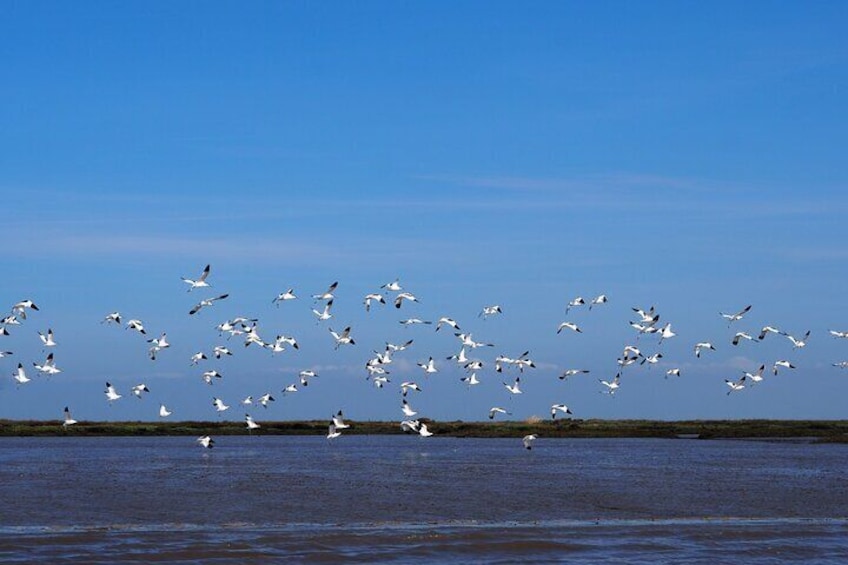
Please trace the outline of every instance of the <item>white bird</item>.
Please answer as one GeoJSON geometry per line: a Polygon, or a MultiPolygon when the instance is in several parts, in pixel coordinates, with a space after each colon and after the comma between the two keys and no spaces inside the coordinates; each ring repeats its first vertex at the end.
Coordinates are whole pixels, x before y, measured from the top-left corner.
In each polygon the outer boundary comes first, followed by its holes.
{"type": "Polygon", "coordinates": [[[832,363],[832,366],[844,369],[848,368],[848,361],[842,361],[840,362],[832,363]]]}
{"type": "Polygon", "coordinates": [[[426,374],[430,374],[438,372],[438,370],[435,365],[435,360],[431,356],[426,363],[418,363],[418,366],[422,368],[426,374]]]}
{"type": "Polygon", "coordinates": [[[571,308],[582,306],[586,304],[585,300],[579,296],[571,300],[567,305],[566,310],[566,314],[568,314],[571,308]]]}
{"type": "Polygon", "coordinates": [[[657,364],[662,357],[663,357],[662,353],[658,352],[648,356],[643,356],[642,360],[640,364],[648,363],[650,368],[651,365],[657,364]]]}
{"type": "Polygon", "coordinates": [[[161,418],[165,418],[171,415],[172,411],[168,410],[166,406],[164,404],[160,404],[159,415],[161,418]]]}
{"type": "Polygon", "coordinates": [[[836,338],[848,338],[848,331],[841,331],[829,330],[829,333],[836,338]]]}
{"type": "Polygon", "coordinates": [[[52,329],[48,329],[45,335],[44,333],[38,332],[39,337],[45,347],[53,347],[57,345],[54,339],[54,334],[52,329]]]}
{"type": "Polygon", "coordinates": [[[259,403],[262,407],[267,409],[269,402],[274,402],[275,400],[271,393],[266,393],[259,397],[258,401],[259,403]]]}
{"type": "Polygon", "coordinates": [[[679,377],[681,374],[681,370],[678,368],[673,368],[666,371],[666,378],[669,376],[674,376],[679,377]]]}
{"type": "Polygon", "coordinates": [[[213,379],[217,378],[218,379],[222,379],[223,375],[216,370],[206,370],[202,375],[203,380],[208,384],[212,385],[213,379]]]}
{"type": "Polygon", "coordinates": [[[469,387],[480,384],[480,382],[475,373],[473,373],[469,376],[460,378],[460,381],[466,383],[469,387]]]}
{"type": "Polygon", "coordinates": [[[136,331],[142,334],[146,334],[146,331],[141,320],[135,319],[130,319],[126,325],[126,329],[131,329],[136,331]]]}
{"type": "Polygon", "coordinates": [[[365,296],[364,301],[366,312],[370,311],[372,301],[382,304],[386,304],[384,297],[378,293],[370,293],[365,296]]]}
{"type": "Polygon", "coordinates": [[[585,369],[567,369],[558,377],[560,380],[564,380],[570,377],[579,374],[583,374],[591,372],[585,369]]]}
{"type": "Polygon", "coordinates": [[[212,306],[215,301],[219,301],[228,298],[229,294],[223,294],[215,297],[204,299],[199,302],[189,311],[189,315],[193,315],[201,310],[202,308],[212,306]]]}
{"type": "Polygon", "coordinates": [[[373,376],[373,383],[375,387],[380,389],[384,388],[384,385],[390,382],[389,378],[385,376],[373,376]]]}
{"type": "Polygon", "coordinates": [[[331,302],[334,298],[334,293],[338,286],[338,281],[333,282],[325,292],[317,294],[312,295],[313,299],[317,301],[320,300],[330,301],[331,302]]]}
{"type": "Polygon", "coordinates": [[[202,352],[197,352],[191,356],[191,365],[196,365],[202,360],[206,360],[207,356],[202,352]]]}
{"type": "Polygon", "coordinates": [[[432,321],[427,321],[417,318],[410,318],[403,320],[399,321],[399,323],[405,326],[416,325],[421,324],[428,325],[432,324],[432,321]]]}
{"type": "Polygon", "coordinates": [[[286,394],[299,392],[298,391],[296,384],[290,384],[282,391],[284,395],[286,394]]]}
{"type": "Polygon", "coordinates": [[[501,407],[493,407],[489,409],[489,414],[488,416],[490,420],[494,420],[496,414],[512,415],[511,414],[511,412],[509,412],[505,409],[501,407]]]}
{"type": "Polygon", "coordinates": [[[752,306],[748,305],[740,311],[736,313],[731,314],[725,313],[720,312],[720,316],[728,320],[728,325],[735,321],[741,320],[747,312],[749,312],[752,306]]]}
{"type": "Polygon", "coordinates": [[[604,304],[609,301],[608,300],[607,296],[603,294],[602,294],[591,300],[589,304],[589,310],[591,311],[592,307],[598,305],[604,304]]]}
{"type": "Polygon", "coordinates": [[[299,379],[302,386],[308,386],[310,378],[314,378],[319,376],[313,371],[309,370],[300,371],[299,375],[299,379]]]}
{"type": "Polygon", "coordinates": [[[141,399],[144,392],[149,392],[148,387],[143,383],[131,387],[131,391],[137,398],[141,399]]]}
{"type": "Polygon", "coordinates": [[[651,306],[648,310],[644,310],[639,308],[634,307],[630,308],[639,316],[641,324],[646,324],[651,325],[655,324],[659,321],[660,317],[656,312],[654,306],[651,306]]]}
{"type": "Polygon", "coordinates": [[[468,333],[455,333],[454,335],[461,341],[462,345],[475,349],[481,347],[492,347],[495,346],[491,343],[478,342],[473,340],[472,334],[468,333]]]}
{"type": "Polygon", "coordinates": [[[340,409],[332,418],[332,422],[336,429],[340,430],[349,428],[351,426],[344,422],[342,410],[340,409]]]}
{"type": "Polygon", "coordinates": [[[231,406],[225,404],[222,400],[216,397],[213,397],[213,405],[218,413],[223,412],[229,409],[230,407],[231,406]]]}
{"type": "Polygon", "coordinates": [[[793,349],[796,349],[805,347],[811,332],[807,331],[803,337],[797,338],[787,333],[783,334],[793,343],[793,349]]]}
{"type": "Polygon", "coordinates": [[[573,331],[577,333],[582,333],[582,330],[574,323],[565,321],[558,325],[557,334],[559,334],[564,329],[568,329],[573,331]]]}
{"type": "Polygon", "coordinates": [[[551,407],[551,414],[552,420],[556,418],[557,410],[565,414],[571,415],[572,412],[567,405],[563,404],[553,404],[551,407]]]}
{"type": "Polygon", "coordinates": [[[398,292],[403,290],[399,282],[399,278],[394,280],[395,281],[384,284],[380,287],[392,292],[398,292]]]}
{"type": "Polygon", "coordinates": [[[211,449],[214,445],[214,440],[210,436],[206,435],[196,439],[197,443],[204,448],[211,449]]]}
{"type": "Polygon", "coordinates": [[[256,423],[252,417],[248,414],[245,415],[245,420],[247,429],[251,431],[255,429],[261,428],[260,424],[256,423]]]}
{"type": "Polygon", "coordinates": [[[18,384],[26,384],[32,380],[26,375],[23,365],[19,363],[16,371],[13,375],[15,380],[18,384]]]}
{"type": "Polygon", "coordinates": [[[768,333],[782,334],[783,332],[777,328],[772,326],[764,326],[761,331],[758,337],[759,340],[763,340],[768,333]]]}
{"type": "Polygon", "coordinates": [[[727,393],[728,395],[734,392],[739,391],[745,388],[745,382],[746,376],[744,375],[734,382],[728,379],[725,379],[725,383],[731,388],[727,393]]]}
{"type": "Polygon", "coordinates": [[[327,439],[331,440],[340,437],[341,433],[335,424],[331,422],[328,427],[327,439]]]}
{"type": "Polygon", "coordinates": [[[29,309],[38,311],[39,309],[31,299],[27,299],[18,302],[12,306],[12,311],[16,313],[21,314],[25,319],[25,310],[29,309]]]}
{"type": "Polygon", "coordinates": [[[45,374],[52,375],[60,373],[62,371],[55,364],[53,353],[51,352],[47,357],[43,364],[40,365],[36,363],[33,363],[34,368],[40,372],[45,374]]]}
{"type": "Polygon", "coordinates": [[[346,345],[355,345],[355,341],[350,335],[351,327],[347,326],[341,333],[334,332],[330,327],[329,331],[335,341],[334,349],[338,349],[339,346],[346,345]]]}
{"type": "Polygon", "coordinates": [[[411,417],[417,414],[417,412],[416,411],[412,409],[411,405],[409,404],[407,400],[403,399],[402,402],[402,410],[405,416],[410,417],[411,417]]]}
{"type": "Polygon", "coordinates": [[[406,382],[401,383],[402,396],[406,396],[409,390],[412,390],[420,393],[422,389],[414,382],[408,381],[404,381],[406,382]]]}
{"type": "Polygon", "coordinates": [[[763,375],[765,368],[765,364],[761,365],[756,373],[744,372],[745,378],[751,380],[755,384],[761,382],[763,379],[763,375]]]}
{"type": "Polygon", "coordinates": [[[521,394],[523,393],[520,389],[520,377],[516,377],[514,384],[510,385],[503,381],[503,385],[512,395],[521,394]]]}
{"type": "Polygon", "coordinates": [[[412,302],[420,302],[413,294],[406,292],[400,292],[395,299],[394,304],[397,309],[400,309],[404,300],[412,302]]]}
{"type": "Polygon", "coordinates": [[[232,356],[232,352],[228,348],[224,346],[215,346],[213,349],[213,355],[217,358],[215,359],[220,359],[223,355],[232,356]]]}
{"type": "Polygon", "coordinates": [[[123,396],[118,393],[113,385],[106,381],[106,387],[105,394],[108,402],[110,403],[119,399],[123,396]]]}
{"type": "Polygon", "coordinates": [[[73,419],[68,406],[64,407],[64,415],[63,428],[78,423],[77,420],[73,419]]]}
{"type": "Polygon", "coordinates": [[[210,266],[211,265],[207,264],[200,276],[195,280],[189,279],[182,276],[182,281],[189,285],[188,292],[196,288],[207,287],[211,286],[205,281],[210,271],[210,266]]]}
{"type": "Polygon", "coordinates": [[[502,308],[498,305],[492,305],[490,306],[485,306],[482,310],[478,316],[487,319],[488,317],[502,313],[502,308]]]}
{"type": "Polygon", "coordinates": [[[774,375],[778,375],[778,368],[780,367],[788,369],[794,369],[796,368],[790,361],[786,360],[778,360],[773,363],[772,370],[774,375]]]}
{"type": "Polygon", "coordinates": [[[736,333],[732,341],[732,345],[737,346],[742,339],[750,341],[757,343],[757,341],[754,341],[754,337],[742,331],[736,333]]]}
{"type": "Polygon", "coordinates": [[[709,350],[716,351],[716,349],[711,343],[707,342],[699,342],[694,346],[694,350],[696,358],[700,358],[701,352],[704,350],[709,350]]]}
{"type": "Polygon", "coordinates": [[[294,293],[292,287],[283,292],[278,294],[272,301],[272,303],[279,307],[279,304],[282,302],[296,299],[297,297],[294,293]]]}
{"type": "Polygon", "coordinates": [[[533,442],[539,437],[535,434],[531,434],[524,436],[522,440],[523,444],[523,445],[527,450],[531,450],[533,445],[533,442]]]}
{"type": "Polygon", "coordinates": [[[406,433],[415,432],[417,433],[420,427],[420,422],[417,420],[405,420],[400,423],[401,430],[406,433]]]}
{"type": "Polygon", "coordinates": [[[322,311],[319,311],[313,308],[312,311],[315,315],[317,317],[317,321],[326,321],[332,317],[331,310],[333,304],[333,300],[331,298],[325,305],[322,311]]]}
{"type": "Polygon", "coordinates": [[[456,360],[457,364],[465,365],[468,361],[466,354],[466,350],[464,345],[457,354],[447,357],[448,360],[456,360]]]}
{"type": "Polygon", "coordinates": [[[102,325],[104,323],[109,324],[113,323],[120,326],[121,322],[121,316],[120,312],[116,311],[111,313],[106,315],[106,316],[101,322],[102,325]]]}
{"type": "Polygon", "coordinates": [[[252,405],[254,400],[252,395],[248,395],[248,396],[244,398],[241,402],[242,405],[252,405]]]}
{"type": "Polygon", "coordinates": [[[618,373],[611,382],[609,381],[599,379],[599,382],[606,387],[605,393],[612,395],[619,389],[620,385],[620,373],[618,373]]]}
{"type": "Polygon", "coordinates": [[[457,331],[461,331],[460,327],[456,321],[449,317],[441,317],[437,322],[435,331],[439,331],[443,324],[451,327],[457,331]]]}
{"type": "Polygon", "coordinates": [[[387,350],[394,352],[404,351],[413,344],[413,340],[411,339],[404,343],[399,345],[386,342],[386,346],[387,350]]]}
{"type": "Polygon", "coordinates": [[[662,343],[663,340],[672,338],[678,335],[674,332],[673,332],[671,327],[671,323],[666,323],[664,327],[660,329],[660,338],[659,343],[662,343]]]}
{"type": "Polygon", "coordinates": [[[429,437],[433,435],[433,432],[430,432],[426,424],[422,422],[423,423],[420,423],[418,428],[418,432],[421,437],[429,437]]]}

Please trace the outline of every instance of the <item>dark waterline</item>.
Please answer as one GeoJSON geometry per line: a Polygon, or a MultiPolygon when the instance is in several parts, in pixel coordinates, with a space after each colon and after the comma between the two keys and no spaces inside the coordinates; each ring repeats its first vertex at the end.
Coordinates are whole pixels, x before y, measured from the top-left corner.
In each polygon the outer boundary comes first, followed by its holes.
{"type": "Polygon", "coordinates": [[[540,439],[532,451],[523,450],[520,440],[353,436],[330,442],[320,437],[220,437],[214,450],[202,450],[188,437],[138,438],[0,438],[0,561],[9,562],[244,562],[267,559],[297,561],[508,562],[519,560],[586,562],[730,561],[737,557],[749,562],[829,561],[848,555],[848,491],[843,471],[848,463],[848,446],[787,442],[630,439],[540,439]]]}

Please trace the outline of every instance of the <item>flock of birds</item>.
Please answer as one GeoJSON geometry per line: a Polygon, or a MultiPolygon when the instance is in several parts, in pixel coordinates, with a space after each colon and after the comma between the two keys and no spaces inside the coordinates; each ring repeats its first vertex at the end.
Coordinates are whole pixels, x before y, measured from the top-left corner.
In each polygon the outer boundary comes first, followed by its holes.
{"type": "MultiPolygon", "coordinates": [[[[434,326],[434,331],[453,333],[458,351],[442,361],[431,355],[416,362],[424,378],[439,372],[444,363],[456,364],[464,374],[459,380],[470,389],[481,384],[479,375],[484,368],[490,368],[501,377],[502,386],[510,398],[522,394],[522,375],[537,367],[528,350],[516,356],[498,355],[488,360],[479,358],[477,352],[492,349],[494,344],[478,340],[449,315],[433,320],[407,316],[397,321],[404,326],[434,326]]],[[[664,356],[658,347],[676,337],[671,322],[661,321],[660,313],[653,307],[645,309],[633,307],[632,342],[624,346],[616,361],[617,371],[612,379],[597,379],[602,393],[614,396],[620,391],[625,373],[632,366],[657,365],[664,356]],[[642,353],[648,347],[654,347],[653,353],[642,353]]],[[[269,340],[260,333],[258,318],[239,316],[217,324],[217,333],[231,344],[233,339],[241,340],[243,348],[265,349],[275,354],[300,347],[296,337],[280,334],[269,340]]],[[[353,347],[356,343],[353,329],[348,325],[339,332],[328,325],[333,318],[338,282],[334,282],[323,291],[311,294],[313,315],[317,324],[326,324],[334,349],[353,347]]],[[[413,346],[414,339],[399,343],[386,342],[383,351],[376,351],[364,363],[366,379],[379,389],[390,386],[394,359],[413,346]]],[[[420,300],[396,279],[363,296],[363,307],[367,313],[379,305],[405,312],[420,300]]],[[[401,420],[400,430],[426,437],[434,435],[425,420],[412,405],[410,393],[419,394],[424,388],[411,378],[399,383],[401,420]]],[[[142,319],[126,319],[118,310],[103,317],[100,323],[120,327],[145,337],[149,358],[154,361],[171,346],[165,331],[157,337],[149,337],[142,319]]],[[[734,331],[729,341],[732,347],[783,337],[796,350],[806,347],[811,331],[797,337],[768,324],[756,331],[734,331]]],[[[763,382],[768,374],[797,368],[789,359],[781,358],[725,381],[728,396],[763,382]]],[[[47,377],[61,373],[53,354],[58,342],[51,328],[38,334],[47,358],[31,365],[36,372],[47,377]]],[[[39,308],[32,299],[15,303],[0,324],[0,336],[7,336],[39,308]]],[[[245,427],[251,432],[262,427],[247,411],[252,406],[267,407],[275,401],[274,392],[270,391],[259,396],[247,395],[238,403],[245,411],[245,427]]],[[[209,351],[196,351],[189,360],[191,366],[235,355],[227,344],[217,344],[209,351]]],[[[609,299],[602,294],[590,299],[576,297],[565,305],[566,318],[575,310],[603,307],[609,299]]],[[[294,394],[319,376],[314,369],[303,369],[297,380],[280,391],[284,395],[294,394]]],[[[206,266],[197,278],[182,278],[188,292],[209,290],[210,265],[206,266]]],[[[349,426],[340,410],[331,417],[326,437],[330,440],[338,439],[349,426]]],[[[187,314],[193,316],[227,299],[229,293],[199,298],[187,314]]],[[[730,329],[739,326],[753,306],[749,305],[735,312],[719,313],[730,329]]],[[[27,367],[20,361],[12,376],[17,386],[26,386],[32,380],[27,367]]],[[[693,345],[693,356],[698,359],[717,350],[711,341],[700,341],[693,345]]],[[[293,289],[289,288],[272,299],[271,303],[278,308],[299,298],[293,289]]],[[[503,315],[500,304],[482,306],[477,317],[483,320],[503,315]]],[[[124,396],[112,382],[105,382],[104,398],[111,405],[124,396]]],[[[550,405],[550,419],[571,416],[572,409],[562,402],[550,405]]],[[[583,333],[582,327],[567,318],[557,326],[556,333],[583,333]]],[[[210,386],[224,377],[217,369],[210,368],[202,372],[202,380],[210,386]]],[[[213,395],[211,405],[219,415],[232,408],[222,398],[213,395]]],[[[151,391],[144,382],[130,387],[131,396],[143,398],[151,391]]],[[[584,368],[567,368],[557,378],[565,380],[591,371],[584,368]]],[[[492,406],[487,413],[489,419],[512,414],[505,406],[492,406]]],[[[66,428],[77,423],[66,405],[62,425],[66,428]]],[[[211,448],[216,443],[209,435],[196,439],[200,447],[211,448]]],[[[163,403],[159,406],[159,418],[169,418],[174,412],[163,403]]],[[[665,371],[665,378],[681,376],[681,368],[672,366],[665,371]]],[[[530,450],[537,435],[523,437],[523,446],[530,450]]],[[[828,330],[834,338],[847,339],[848,332],[828,330]]],[[[0,351],[0,357],[13,356],[12,351],[0,351]]],[[[848,361],[832,364],[842,368],[848,367],[848,361]]]]}

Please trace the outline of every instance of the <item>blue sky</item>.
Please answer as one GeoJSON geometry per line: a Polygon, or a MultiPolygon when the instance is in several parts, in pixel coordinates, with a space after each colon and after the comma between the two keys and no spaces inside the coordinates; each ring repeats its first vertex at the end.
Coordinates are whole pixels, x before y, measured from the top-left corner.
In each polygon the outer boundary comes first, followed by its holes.
{"type": "Polygon", "coordinates": [[[256,419],[324,418],[341,408],[352,419],[401,419],[399,382],[415,379],[425,390],[409,400],[422,416],[440,420],[485,420],[490,406],[507,406],[515,419],[547,415],[553,402],[566,402],[580,418],[844,418],[848,375],[831,364],[848,359],[848,342],[830,337],[828,329],[848,330],[844,217],[848,209],[845,168],[848,7],[841,3],[733,3],[399,2],[323,3],[7,2],[0,23],[0,192],[5,203],[2,294],[8,305],[29,297],[41,307],[1,340],[0,418],[59,419],[66,404],[83,420],[156,419],[160,401],[173,409],[175,419],[216,419],[213,395],[233,406],[223,417],[242,419],[241,398],[271,391],[278,400],[267,409],[248,407],[256,419]],[[474,352],[486,364],[471,391],[458,381],[465,372],[444,359],[460,346],[450,332],[397,324],[410,316],[433,320],[450,315],[477,339],[496,344],[474,352]],[[239,315],[257,318],[263,338],[294,334],[302,348],[277,354],[218,336],[215,325],[239,315]],[[627,367],[616,395],[599,394],[627,344],[665,355],[657,367],[627,367]],[[144,321],[151,338],[166,331],[172,346],[150,362],[144,337],[99,322],[113,309],[144,321]],[[631,330],[632,308],[654,306],[679,335],[661,345],[631,330]],[[365,363],[385,342],[415,341],[394,359],[387,387],[379,391],[366,378],[365,363]],[[512,398],[502,385],[518,372],[495,373],[491,362],[497,354],[516,356],[529,349],[538,367],[522,374],[524,394],[512,398]],[[421,302],[363,310],[362,297],[397,277],[421,302]],[[723,382],[785,358],[798,366],[732,395],[723,382]],[[757,332],[766,323],[798,336],[811,329],[809,346],[795,351],[784,336],[731,346],[735,331],[757,332]],[[36,333],[50,327],[56,334],[55,360],[63,372],[48,379],[31,369],[47,355],[36,333]],[[339,280],[332,320],[316,324],[310,295],[339,280]],[[189,356],[222,342],[236,352],[232,358],[189,366],[189,356]],[[294,395],[280,393],[304,369],[316,369],[321,377],[294,395]],[[607,305],[564,313],[568,300],[604,293],[607,305]],[[350,325],[357,345],[334,350],[328,330],[350,325]],[[208,262],[212,288],[188,292],[180,277],[195,278],[208,262]],[[189,317],[196,300],[226,292],[231,297],[189,317]],[[718,314],[749,305],[753,310],[731,328],[718,314]],[[691,349],[697,341],[712,341],[718,350],[697,360],[691,349]],[[276,308],[270,299],[291,286],[300,298],[276,308]],[[110,406],[102,393],[108,379],[126,396],[110,406]],[[441,371],[427,378],[415,364],[433,355],[441,371]],[[484,321],[476,316],[483,306],[498,303],[505,313],[484,321]],[[11,375],[22,362],[33,381],[17,387],[11,375]],[[205,369],[218,369],[225,378],[211,387],[200,379],[205,369]],[[129,388],[144,381],[152,391],[141,401],[130,396],[129,388]],[[579,323],[583,334],[555,333],[565,319],[579,323]],[[562,382],[557,376],[570,366],[592,371],[562,382]],[[671,367],[681,367],[681,378],[662,378],[671,367]]]}

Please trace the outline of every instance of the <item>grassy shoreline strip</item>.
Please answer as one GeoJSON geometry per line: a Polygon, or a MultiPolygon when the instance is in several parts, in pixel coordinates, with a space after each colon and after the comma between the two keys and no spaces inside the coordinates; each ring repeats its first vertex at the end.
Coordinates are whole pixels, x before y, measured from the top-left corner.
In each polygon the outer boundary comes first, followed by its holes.
{"type": "MultiPolygon", "coordinates": [[[[428,426],[436,435],[463,438],[519,437],[534,432],[541,437],[584,438],[681,438],[718,439],[745,438],[812,438],[819,441],[848,443],[848,420],[688,420],[684,421],[570,419],[553,421],[501,421],[497,422],[427,421],[428,426]]],[[[61,421],[0,420],[0,437],[67,436],[169,436],[214,434],[219,435],[246,435],[248,432],[243,422],[182,421],[178,422],[105,422],[83,421],[67,428],[63,427],[61,421]]],[[[253,435],[321,435],[327,433],[328,420],[309,420],[305,421],[263,421],[259,430],[253,431],[253,435]]],[[[403,434],[397,421],[350,421],[351,428],[344,431],[346,435],[370,435],[403,434]]]]}

